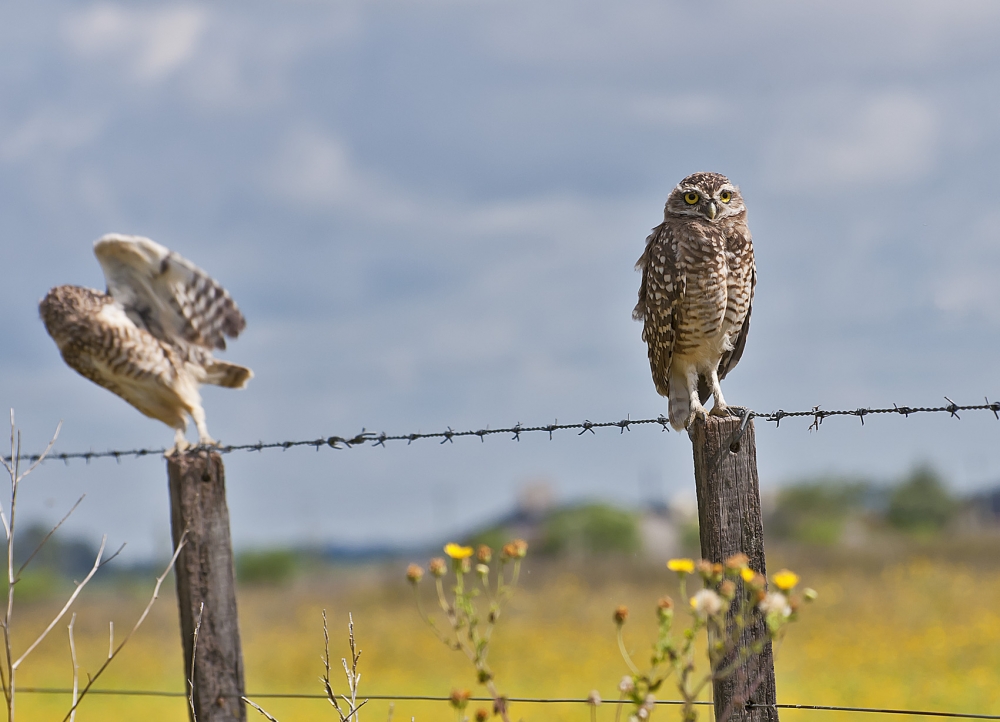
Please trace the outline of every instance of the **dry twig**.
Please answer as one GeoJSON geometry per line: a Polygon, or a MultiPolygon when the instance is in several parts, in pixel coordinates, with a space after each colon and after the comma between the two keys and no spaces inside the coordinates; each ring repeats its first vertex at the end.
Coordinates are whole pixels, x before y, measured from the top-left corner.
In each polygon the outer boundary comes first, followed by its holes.
{"type": "Polygon", "coordinates": [[[186,542],[186,532],[182,536],[167,566],[157,579],[153,592],[149,601],[134,625],[119,644],[109,651],[108,657],[94,675],[89,676],[89,681],[80,692],[78,697],[64,718],[63,722],[69,721],[82,700],[113,660],[121,651],[145,620],[158,597],[162,583],[173,567],[181,550],[186,542]]]}
{"type": "Polygon", "coordinates": [[[189,692],[188,699],[193,721],[197,722],[197,713],[193,697],[194,693],[194,680],[198,638],[202,622],[204,607],[204,602],[202,601],[199,608],[199,612],[197,621],[193,635],[193,643],[190,676],[188,680],[189,692]]]}

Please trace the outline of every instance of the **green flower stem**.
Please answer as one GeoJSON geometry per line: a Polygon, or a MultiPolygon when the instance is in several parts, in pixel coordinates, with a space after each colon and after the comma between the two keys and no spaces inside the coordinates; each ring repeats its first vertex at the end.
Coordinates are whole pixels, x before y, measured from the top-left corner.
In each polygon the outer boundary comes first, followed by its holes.
{"type": "Polygon", "coordinates": [[[621,713],[624,706],[624,702],[625,698],[624,694],[620,693],[619,702],[616,706],[615,722],[620,722],[621,713]]]}
{"type": "Polygon", "coordinates": [[[620,651],[627,665],[634,675],[641,676],[641,672],[633,662],[625,646],[623,635],[623,625],[618,625],[617,634],[617,639],[620,651]]]}

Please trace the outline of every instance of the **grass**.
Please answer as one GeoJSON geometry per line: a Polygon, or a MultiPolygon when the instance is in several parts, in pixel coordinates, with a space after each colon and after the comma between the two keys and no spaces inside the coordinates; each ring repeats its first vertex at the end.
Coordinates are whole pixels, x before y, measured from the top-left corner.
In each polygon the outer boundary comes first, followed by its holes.
{"type": "MultiPolygon", "coordinates": [[[[821,597],[791,629],[776,658],[780,702],[952,710],[983,713],[1000,712],[1000,567],[971,567],[928,558],[903,558],[879,564],[773,554],[772,569],[790,561],[821,597]]],[[[347,613],[352,612],[361,649],[361,693],[446,695],[455,686],[479,692],[465,658],[446,649],[418,619],[400,564],[390,568],[364,567],[342,568],[299,579],[285,587],[247,586],[240,591],[241,625],[249,691],[320,693],[321,609],[327,608],[331,626],[332,651],[337,660],[346,654],[347,613]]],[[[499,624],[491,659],[501,689],[513,696],[584,697],[595,687],[609,700],[626,669],[617,652],[611,611],[622,602],[633,610],[626,628],[627,644],[642,658],[653,636],[655,600],[665,593],[677,594],[665,568],[615,562],[533,563],[529,557],[523,584],[499,624]]],[[[102,679],[102,688],[185,691],[176,608],[167,584],[165,592],[147,622],[102,679]]],[[[149,590],[141,585],[90,589],[77,608],[76,636],[82,676],[99,665],[107,651],[107,620],[124,632],[143,608],[149,590]]],[[[95,696],[83,702],[77,720],[139,719],[151,722],[186,719],[186,700],[95,696]]],[[[25,666],[19,680],[22,686],[66,687],[71,677],[65,631],[51,636],[25,666]]],[[[256,700],[283,722],[336,719],[323,700],[256,700]]],[[[48,621],[57,602],[36,599],[21,606],[15,620],[19,648],[48,621]]],[[[69,697],[22,694],[17,703],[22,720],[62,719],[69,697]]],[[[513,717],[528,720],[589,720],[584,705],[512,705],[513,717]]],[[[444,703],[398,702],[395,720],[449,720],[455,717],[444,703]]],[[[856,720],[856,714],[783,710],[784,720],[856,720]]],[[[385,720],[388,702],[372,701],[362,711],[366,720],[385,720]]],[[[613,705],[600,707],[597,719],[614,720],[613,705]]],[[[678,719],[676,708],[660,709],[655,718],[678,719]]],[[[264,719],[250,709],[250,719],[264,719]]]]}

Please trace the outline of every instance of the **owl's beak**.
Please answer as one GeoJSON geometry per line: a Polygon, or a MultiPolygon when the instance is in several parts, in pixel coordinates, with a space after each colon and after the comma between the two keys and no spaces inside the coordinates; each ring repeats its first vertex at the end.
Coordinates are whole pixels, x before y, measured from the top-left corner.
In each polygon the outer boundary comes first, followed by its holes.
{"type": "Polygon", "coordinates": [[[708,215],[710,220],[714,220],[717,214],[717,207],[714,201],[710,201],[708,205],[708,215]]]}

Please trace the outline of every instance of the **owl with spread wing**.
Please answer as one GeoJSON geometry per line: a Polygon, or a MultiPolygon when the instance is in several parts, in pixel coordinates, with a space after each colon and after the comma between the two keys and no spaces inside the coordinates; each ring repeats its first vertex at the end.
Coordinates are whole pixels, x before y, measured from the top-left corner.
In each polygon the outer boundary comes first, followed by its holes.
{"type": "Polygon", "coordinates": [[[72,285],[55,286],[40,303],[40,315],[49,334],[55,341],[65,362],[80,374],[124,399],[145,415],[158,420],[175,429],[175,450],[186,449],[185,433],[189,414],[197,427],[200,445],[216,444],[207,431],[199,388],[203,384],[242,389],[253,376],[251,369],[214,358],[213,349],[226,349],[225,337],[236,338],[245,326],[245,319],[233,299],[220,284],[188,260],[145,237],[109,234],[94,242],[94,252],[105,274],[107,293],[72,285]]]}

